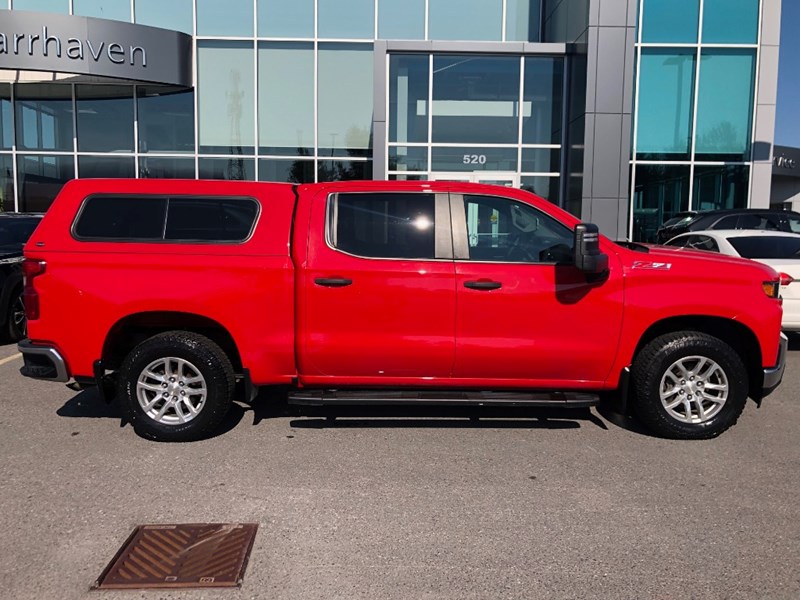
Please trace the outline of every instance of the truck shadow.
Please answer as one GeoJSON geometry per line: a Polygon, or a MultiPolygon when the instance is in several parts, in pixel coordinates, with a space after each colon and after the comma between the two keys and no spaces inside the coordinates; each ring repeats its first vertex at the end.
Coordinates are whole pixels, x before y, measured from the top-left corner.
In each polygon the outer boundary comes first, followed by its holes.
{"type": "MultiPolygon", "coordinates": [[[[408,405],[384,406],[354,405],[324,406],[300,406],[287,404],[285,394],[264,389],[252,404],[234,402],[223,424],[208,439],[223,435],[238,426],[248,413],[252,413],[252,425],[257,426],[264,420],[288,418],[290,427],[302,429],[348,428],[454,428],[523,429],[579,429],[582,423],[591,424],[603,430],[609,430],[604,419],[622,428],[650,435],[633,421],[601,407],[595,408],[596,412],[589,408],[566,408],[507,406],[474,406],[408,405]]],[[[68,418],[95,418],[118,419],[122,428],[127,424],[116,400],[110,404],[103,401],[96,388],[89,388],[76,394],[55,412],[60,416],[68,418]]]]}

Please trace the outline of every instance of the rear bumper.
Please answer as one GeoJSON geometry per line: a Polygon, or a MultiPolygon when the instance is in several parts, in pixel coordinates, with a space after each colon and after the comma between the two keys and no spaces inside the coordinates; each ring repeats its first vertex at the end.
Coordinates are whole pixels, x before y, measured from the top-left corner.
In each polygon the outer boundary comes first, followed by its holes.
{"type": "Polygon", "coordinates": [[[67,382],[69,378],[69,372],[65,361],[56,348],[44,345],[35,345],[27,339],[20,342],[17,347],[23,356],[24,365],[19,372],[24,376],[36,379],[57,382],[67,382]]]}
{"type": "Polygon", "coordinates": [[[764,375],[762,397],[767,395],[773,391],[781,382],[784,373],[785,367],[786,356],[788,348],[788,339],[786,335],[781,332],[780,337],[779,353],[776,366],[772,368],[764,369],[764,375]]]}

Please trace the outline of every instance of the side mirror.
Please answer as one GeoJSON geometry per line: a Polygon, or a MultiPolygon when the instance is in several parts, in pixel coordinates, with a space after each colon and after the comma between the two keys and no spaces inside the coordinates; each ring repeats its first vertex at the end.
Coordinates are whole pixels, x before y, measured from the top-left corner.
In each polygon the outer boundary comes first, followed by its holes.
{"type": "Polygon", "coordinates": [[[606,273],[608,269],[608,256],[600,250],[599,239],[599,230],[596,225],[588,223],[582,223],[575,226],[574,233],[574,261],[576,268],[588,275],[601,275],[606,273]]]}

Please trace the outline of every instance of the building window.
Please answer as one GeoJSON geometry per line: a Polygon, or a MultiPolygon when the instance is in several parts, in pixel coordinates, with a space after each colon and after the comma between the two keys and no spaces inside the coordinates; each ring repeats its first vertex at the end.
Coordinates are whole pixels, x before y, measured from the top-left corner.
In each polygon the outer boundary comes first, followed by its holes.
{"type": "Polygon", "coordinates": [[[647,48],[642,50],[639,79],[638,116],[638,133],[636,141],[637,158],[649,160],[688,160],[691,148],[691,130],[695,74],[695,50],[682,51],[647,48]]]}
{"type": "Polygon", "coordinates": [[[161,86],[137,86],[137,96],[139,151],[143,153],[152,152],[177,153],[194,153],[194,90],[161,86]]]}
{"type": "Polygon", "coordinates": [[[700,0],[640,0],[643,4],[642,9],[642,41],[648,43],[697,43],[699,8],[700,0]]]}
{"type": "Polygon", "coordinates": [[[12,0],[11,8],[18,10],[64,14],[69,14],[69,0],[12,0]]]}
{"type": "Polygon", "coordinates": [[[67,84],[16,84],[15,112],[16,128],[16,145],[18,150],[55,151],[73,152],[73,130],[72,87],[67,84]]]}
{"type": "Polygon", "coordinates": [[[258,0],[257,8],[258,12],[258,36],[265,37],[310,38],[314,38],[314,0],[258,0]]]}
{"type": "Polygon", "coordinates": [[[259,153],[270,155],[287,155],[292,156],[313,155],[315,142],[314,137],[314,49],[312,43],[272,42],[260,42],[258,48],[258,95],[259,153]]]}
{"type": "Polygon", "coordinates": [[[702,37],[703,43],[728,44],[756,44],[758,40],[759,0],[704,0],[703,15],[703,28],[702,37]]]}
{"type": "Polygon", "coordinates": [[[253,0],[196,0],[197,20],[197,35],[206,36],[254,37],[254,9],[253,0]]]}
{"type": "Polygon", "coordinates": [[[694,183],[693,208],[697,210],[705,210],[739,208],[747,207],[749,180],[749,165],[726,165],[724,166],[695,166],[694,183]]]}
{"type": "Polygon", "coordinates": [[[433,56],[433,100],[432,141],[446,143],[517,143],[519,122],[520,62],[519,57],[508,56],[452,55],[433,56]]]}
{"type": "Polygon", "coordinates": [[[252,42],[226,41],[199,41],[197,60],[199,148],[200,153],[225,154],[254,154],[255,84],[253,77],[255,54],[252,42]]]}
{"type": "Polygon", "coordinates": [[[753,106],[755,62],[754,51],[735,49],[703,49],[701,53],[697,116],[696,159],[701,160],[712,160],[745,161],[749,159],[753,106]]]}
{"type": "Polygon", "coordinates": [[[134,157],[92,156],[82,156],[78,156],[78,178],[131,178],[135,177],[135,161],[134,157]]]}
{"type": "Polygon", "coordinates": [[[77,132],[78,152],[134,152],[134,110],[132,86],[86,85],[77,85],[76,90],[77,124],[77,132]]]}
{"type": "Polygon", "coordinates": [[[82,16],[116,20],[127,22],[131,22],[131,4],[130,0],[73,0],[73,14],[82,16]]]}
{"type": "Polygon", "coordinates": [[[655,242],[657,229],[662,223],[689,208],[690,165],[643,165],[636,165],[633,198],[633,225],[632,238],[638,241],[655,242]]]}
{"type": "Polygon", "coordinates": [[[20,212],[44,212],[48,207],[66,182],[75,177],[73,156],[55,155],[17,155],[17,167],[19,206],[20,212]]]}
{"type": "Polygon", "coordinates": [[[318,38],[345,39],[374,39],[375,15],[374,17],[375,0],[318,0],[318,38]]]}
{"type": "Polygon", "coordinates": [[[179,31],[192,35],[193,31],[193,5],[192,0],[170,0],[166,2],[162,0],[135,0],[134,9],[135,23],[179,31]]]}
{"type": "Polygon", "coordinates": [[[500,41],[502,33],[503,0],[429,0],[429,38],[435,40],[477,40],[500,41]]]}
{"type": "Polygon", "coordinates": [[[371,152],[373,101],[373,44],[327,44],[319,44],[318,67],[318,152],[320,156],[368,156],[371,152]]]}
{"type": "Polygon", "coordinates": [[[425,39],[425,10],[426,4],[425,0],[378,0],[378,39],[395,39],[400,40],[405,39],[414,40],[425,39]]]}

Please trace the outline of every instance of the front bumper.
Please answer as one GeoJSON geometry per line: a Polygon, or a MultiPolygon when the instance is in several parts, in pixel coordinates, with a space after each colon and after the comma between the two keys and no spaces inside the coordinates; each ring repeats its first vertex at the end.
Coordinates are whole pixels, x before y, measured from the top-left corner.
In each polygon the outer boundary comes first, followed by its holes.
{"type": "Polygon", "coordinates": [[[762,392],[762,397],[766,396],[774,390],[781,382],[784,373],[785,367],[786,356],[788,348],[788,338],[784,333],[780,333],[780,339],[779,352],[776,366],[772,368],[764,369],[763,387],[762,392]]]}
{"type": "Polygon", "coordinates": [[[24,365],[19,372],[24,376],[36,379],[57,382],[69,382],[69,372],[65,361],[56,348],[43,345],[35,345],[27,339],[20,342],[17,347],[23,356],[24,365]]]}

